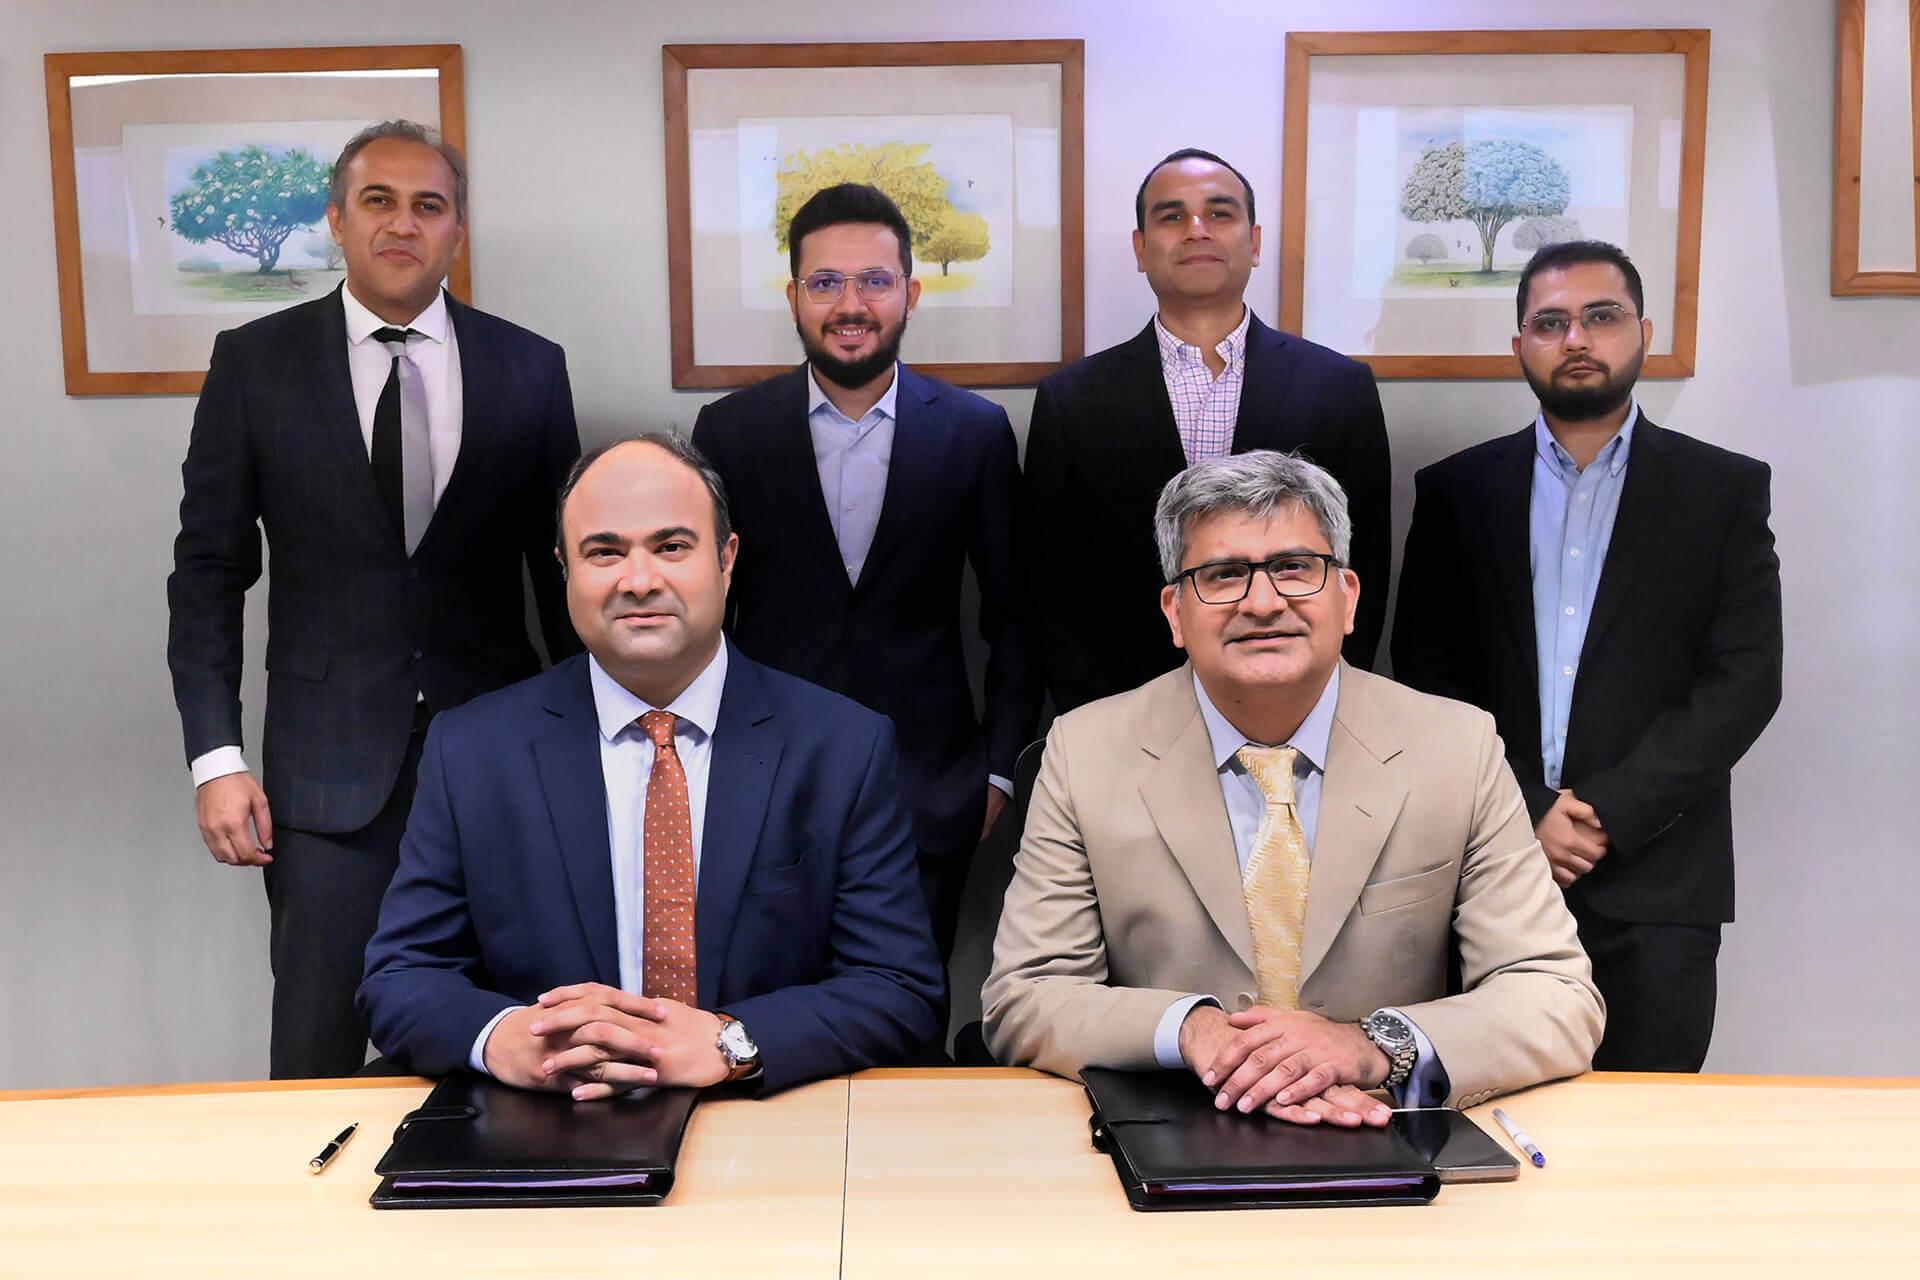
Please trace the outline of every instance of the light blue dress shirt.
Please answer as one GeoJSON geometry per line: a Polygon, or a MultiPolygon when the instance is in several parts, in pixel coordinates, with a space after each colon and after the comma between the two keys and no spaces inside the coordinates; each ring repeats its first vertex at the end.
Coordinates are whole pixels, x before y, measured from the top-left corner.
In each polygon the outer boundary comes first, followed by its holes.
{"type": "MultiPolygon", "coordinates": [[[[1207,731],[1229,820],[1237,860],[1243,880],[1266,809],[1266,797],[1236,753],[1250,741],[1214,706],[1196,674],[1192,682],[1207,731]]],[[[1315,844],[1323,778],[1340,686],[1340,672],[1336,666],[1315,706],[1284,745],[1294,748],[1294,806],[1311,858],[1315,844]]],[[[1178,1042],[1180,1027],[1195,1004],[1205,1003],[1219,1008],[1218,1001],[1204,994],[1176,999],[1155,1027],[1155,1054],[1158,1065],[1166,1069],[1186,1069],[1178,1042]]],[[[1444,1099],[1447,1079],[1426,1036],[1408,1019],[1414,1030],[1419,1053],[1414,1072],[1397,1094],[1425,1099],[1436,1086],[1444,1099]]]]}
{"type": "MultiPolygon", "coordinates": [[[[620,989],[643,994],[644,900],[644,825],[647,789],[656,750],[651,737],[637,726],[640,716],[655,708],[615,681],[592,656],[588,656],[589,677],[597,718],[614,891],[620,989]]],[[[723,641],[710,663],[666,709],[676,716],[675,747],[686,780],[696,881],[701,857],[712,743],[728,665],[728,645],[723,641]]],[[[482,1028],[470,1052],[469,1066],[484,1074],[484,1047],[495,1025],[518,1005],[501,1011],[482,1028]]]]}
{"type": "Polygon", "coordinates": [[[1583,470],[1553,437],[1542,415],[1535,422],[1536,445],[1529,512],[1529,535],[1543,771],[1546,785],[1557,790],[1561,784],[1570,709],[1581,653],[1624,486],[1633,430],[1641,414],[1636,402],[1621,429],[1583,470]]]}
{"type": "Polygon", "coordinates": [[[849,582],[857,583],[873,541],[885,493],[895,432],[899,376],[896,362],[893,378],[880,400],[857,422],[847,417],[826,396],[813,369],[808,368],[808,423],[825,503],[849,582]]]}

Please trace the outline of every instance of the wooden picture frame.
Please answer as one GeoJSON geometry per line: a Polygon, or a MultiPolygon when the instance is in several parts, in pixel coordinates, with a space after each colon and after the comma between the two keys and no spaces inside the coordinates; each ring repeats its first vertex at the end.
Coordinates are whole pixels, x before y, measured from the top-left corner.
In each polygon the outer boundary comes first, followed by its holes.
{"type": "Polygon", "coordinates": [[[1361,359],[1383,378],[1484,379],[1512,377],[1513,283],[1531,245],[1579,235],[1619,241],[1642,269],[1656,334],[1642,377],[1685,377],[1694,367],[1709,45],[1707,30],[1290,32],[1286,47],[1280,325],[1361,359]],[[1469,147],[1539,165],[1524,195],[1505,205],[1471,202],[1469,147]],[[1418,220],[1451,232],[1404,235],[1418,220]],[[1458,210],[1488,214],[1477,227],[1458,210]],[[1600,227],[1565,216],[1577,208],[1600,227]]]}
{"type": "Polygon", "coordinates": [[[914,270],[924,289],[902,352],[919,371],[965,386],[1028,385],[1083,354],[1084,43],[1063,39],[855,44],[720,44],[663,46],[672,383],[678,390],[739,387],[792,368],[801,358],[783,290],[789,273],[778,210],[830,172],[852,181],[883,165],[924,194],[907,212],[921,246],[923,219],[960,219],[979,229],[955,278],[949,261],[936,276],[924,246],[916,250],[914,270]]]}
{"type": "MultiPolygon", "coordinates": [[[[1895,34],[1890,28],[1869,33],[1869,0],[1836,0],[1836,138],[1833,184],[1831,294],[1837,296],[1920,295],[1920,0],[1905,0],[1905,69],[1908,82],[1902,94],[1895,75],[1886,75],[1880,87],[1886,107],[1903,98],[1911,129],[1911,155],[1903,155],[1897,147],[1869,147],[1867,138],[1868,38],[1871,33],[1885,39],[1895,34]],[[1893,242],[1906,239],[1896,225],[1905,217],[1903,187],[1912,195],[1911,244],[1893,242]],[[1863,216],[1876,217],[1883,219],[1875,231],[1864,231],[1868,266],[1863,268],[1863,216]]],[[[1899,5],[1875,5],[1876,17],[1887,18],[1899,5]]]]}
{"type": "MultiPolygon", "coordinates": [[[[339,270],[327,246],[325,218],[290,221],[312,207],[310,180],[302,200],[245,251],[258,258],[257,281],[233,265],[243,254],[225,242],[182,235],[167,187],[203,152],[223,161],[252,146],[289,165],[292,147],[275,155],[273,147],[302,142],[303,162],[329,167],[341,144],[364,124],[396,116],[419,119],[464,151],[464,91],[460,45],[48,53],[44,59],[66,392],[70,396],[199,393],[216,332],[326,291],[339,270]],[[306,229],[296,251],[315,267],[278,266],[289,236],[306,229]]],[[[470,238],[450,273],[449,288],[464,301],[471,297],[470,238]]]]}

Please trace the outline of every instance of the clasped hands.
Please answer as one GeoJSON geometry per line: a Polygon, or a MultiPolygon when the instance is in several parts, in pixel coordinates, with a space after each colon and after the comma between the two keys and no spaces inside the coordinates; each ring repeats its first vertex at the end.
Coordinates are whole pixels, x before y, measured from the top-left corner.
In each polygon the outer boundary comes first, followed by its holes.
{"type": "Polygon", "coordinates": [[[578,1102],[606,1098],[637,1088],[656,1085],[702,1087],[722,1082],[730,1070],[717,1045],[721,1022],[714,1014],[673,1000],[640,996],[595,982],[559,987],[541,994],[536,1004],[516,1009],[500,1020],[487,1039],[483,1056],[489,1075],[520,1088],[570,1092],[578,1102]]]}
{"type": "Polygon", "coordinates": [[[1309,1012],[1256,1007],[1230,1015],[1212,1005],[1196,1005],[1181,1024],[1179,1045],[1183,1058],[1205,1085],[1216,1091],[1215,1106],[1247,1113],[1263,1108],[1268,1115],[1294,1123],[1385,1126],[1391,1114],[1390,1108],[1364,1091],[1381,1086],[1392,1067],[1385,1055],[1356,1024],[1336,1023],[1309,1012]]]}
{"type": "Polygon", "coordinates": [[[1536,826],[1536,835],[1549,861],[1554,881],[1563,889],[1591,871],[1609,849],[1610,839],[1592,805],[1582,801],[1569,789],[1562,789],[1555,802],[1536,826]]]}

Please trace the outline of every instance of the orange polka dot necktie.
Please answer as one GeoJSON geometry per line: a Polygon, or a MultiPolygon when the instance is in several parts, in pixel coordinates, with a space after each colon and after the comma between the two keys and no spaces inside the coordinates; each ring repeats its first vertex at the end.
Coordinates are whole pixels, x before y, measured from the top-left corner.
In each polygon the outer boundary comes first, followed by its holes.
{"type": "Polygon", "coordinates": [[[695,927],[696,870],[693,856],[692,827],[685,772],[675,746],[676,715],[654,709],[643,714],[638,723],[656,747],[647,787],[643,835],[643,994],[655,998],[668,998],[691,1005],[697,1002],[695,927]]]}
{"type": "Polygon", "coordinates": [[[1295,810],[1294,775],[1295,748],[1242,745],[1237,754],[1264,795],[1267,806],[1242,880],[1252,939],[1261,1004],[1277,1009],[1297,1009],[1305,914],[1310,878],[1310,861],[1305,835],[1295,810]]]}

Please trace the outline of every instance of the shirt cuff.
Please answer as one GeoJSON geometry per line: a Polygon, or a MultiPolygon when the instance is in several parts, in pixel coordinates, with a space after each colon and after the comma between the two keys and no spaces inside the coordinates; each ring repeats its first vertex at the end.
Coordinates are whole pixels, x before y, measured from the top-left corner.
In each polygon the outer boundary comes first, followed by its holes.
{"type": "Polygon", "coordinates": [[[987,778],[988,783],[1000,790],[1008,799],[1012,799],[1014,795],[1014,785],[1011,779],[995,774],[989,774],[987,778]]]}
{"type": "Polygon", "coordinates": [[[1388,1007],[1385,1012],[1391,1012],[1402,1018],[1412,1030],[1416,1043],[1416,1060],[1408,1078],[1400,1087],[1390,1090],[1398,1107],[1437,1107],[1443,1105],[1451,1090],[1450,1078],[1429,1039],[1414,1020],[1398,1009],[1388,1007]]]}
{"type": "Polygon", "coordinates": [[[1163,1015],[1156,1027],[1154,1038],[1154,1051],[1157,1065],[1164,1069],[1185,1069],[1187,1065],[1179,1049],[1179,1033],[1185,1018],[1195,1006],[1202,1004],[1217,1008],[1221,1007],[1215,998],[1205,995],[1193,995],[1175,1001],[1163,1015]]]}
{"type": "Polygon", "coordinates": [[[207,782],[223,776],[249,771],[242,754],[242,749],[237,745],[229,745],[215,748],[193,759],[189,765],[193,784],[197,788],[207,782]]]}
{"type": "Polygon", "coordinates": [[[499,1022],[509,1014],[525,1006],[516,1005],[502,1009],[484,1025],[472,1045],[469,1056],[468,1064],[471,1070],[482,1075],[490,1074],[485,1066],[484,1051],[491,1034],[499,1022]]]}

